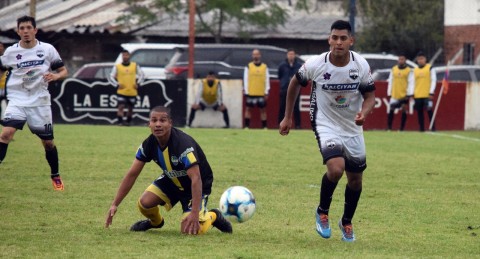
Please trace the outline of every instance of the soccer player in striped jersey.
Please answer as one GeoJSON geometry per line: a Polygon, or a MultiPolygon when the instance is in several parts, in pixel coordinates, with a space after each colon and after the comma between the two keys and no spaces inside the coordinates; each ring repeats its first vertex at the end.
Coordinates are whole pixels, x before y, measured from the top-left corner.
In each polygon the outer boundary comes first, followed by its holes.
{"type": "Polygon", "coordinates": [[[310,111],[311,124],[327,170],[322,179],[319,205],[315,211],[317,232],[324,238],[328,238],[332,235],[329,220],[329,211],[334,191],[344,172],[346,172],[347,180],[345,191],[345,202],[343,215],[338,224],[341,231],[343,241],[351,242],[355,240],[352,221],[362,190],[362,180],[363,172],[366,168],[366,153],[362,126],[375,105],[374,84],[367,61],[358,54],[350,49],[354,42],[350,24],[346,21],[339,20],[332,24],[329,39],[330,51],[309,59],[299,70],[290,82],[287,94],[286,110],[284,118],[280,124],[279,131],[280,135],[287,135],[292,127],[292,118],[293,106],[301,86],[306,86],[311,82],[310,111]]]}
{"type": "Polygon", "coordinates": [[[22,130],[26,122],[31,131],[39,137],[44,147],[47,161],[51,169],[51,178],[54,190],[63,191],[64,185],[59,172],[59,165],[57,149],[53,141],[54,137],[50,95],[48,88],[49,82],[60,80],[67,76],[68,72],[56,49],[50,44],[39,41],[35,38],[37,31],[35,18],[28,16],[24,16],[17,19],[17,32],[20,37],[19,43],[9,46],[0,60],[0,67],[9,70],[5,89],[7,96],[8,102],[2,123],[3,127],[0,136],[0,163],[4,160],[8,146],[17,130],[22,130]]]}
{"type": "Polygon", "coordinates": [[[133,163],[123,179],[107,215],[105,227],[110,226],[119,205],[129,192],[146,163],[153,160],[160,168],[162,174],[144,191],[137,204],[139,210],[148,219],[139,221],[131,226],[130,231],[146,231],[153,228],[161,228],[164,224],[164,219],[160,213],[159,206],[163,206],[168,211],[180,202],[183,212],[181,227],[181,233],[196,235],[205,233],[213,226],[226,233],[232,233],[231,223],[226,220],[218,209],[207,210],[207,204],[213,181],[213,172],[202,149],[194,139],[179,129],[174,128],[169,107],[156,106],[152,109],[150,115],[149,126],[151,133],[149,137],[145,139],[138,149],[133,163]]]}

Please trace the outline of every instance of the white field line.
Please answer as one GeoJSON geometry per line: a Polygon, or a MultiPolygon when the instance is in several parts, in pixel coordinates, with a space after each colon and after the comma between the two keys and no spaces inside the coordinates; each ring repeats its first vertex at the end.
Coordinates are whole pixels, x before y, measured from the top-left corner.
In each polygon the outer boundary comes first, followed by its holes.
{"type": "Polygon", "coordinates": [[[475,142],[480,142],[480,140],[479,138],[475,138],[463,136],[455,134],[449,134],[433,132],[429,132],[429,134],[434,135],[441,136],[445,136],[460,139],[475,142]]]}

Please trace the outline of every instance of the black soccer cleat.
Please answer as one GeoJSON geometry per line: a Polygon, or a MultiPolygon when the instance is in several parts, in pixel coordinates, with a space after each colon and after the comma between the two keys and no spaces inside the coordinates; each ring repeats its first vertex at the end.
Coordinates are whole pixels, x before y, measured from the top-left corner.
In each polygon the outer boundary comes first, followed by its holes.
{"type": "Polygon", "coordinates": [[[227,233],[231,233],[233,232],[231,223],[226,219],[223,216],[221,212],[217,209],[211,209],[210,212],[214,212],[216,215],[216,220],[211,224],[215,227],[221,231],[227,233]]]}
{"type": "Polygon", "coordinates": [[[164,224],[164,220],[157,226],[153,226],[151,223],[151,221],[147,219],[148,220],[142,220],[138,221],[131,226],[130,231],[146,231],[152,228],[162,228],[164,224]]]}

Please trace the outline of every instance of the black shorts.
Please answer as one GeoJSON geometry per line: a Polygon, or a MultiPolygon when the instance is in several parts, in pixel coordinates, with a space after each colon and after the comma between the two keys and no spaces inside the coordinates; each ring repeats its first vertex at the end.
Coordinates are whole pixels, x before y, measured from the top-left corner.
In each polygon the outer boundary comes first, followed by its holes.
{"type": "Polygon", "coordinates": [[[255,107],[255,106],[259,108],[265,108],[266,106],[266,101],[264,96],[251,96],[247,95],[246,98],[246,106],[249,107],[255,107]]]}
{"type": "Polygon", "coordinates": [[[417,98],[416,97],[414,106],[415,110],[431,110],[433,107],[433,102],[428,98],[417,98]]]}
{"type": "Polygon", "coordinates": [[[207,106],[205,103],[201,102],[200,101],[199,105],[202,111],[204,111],[207,107],[211,108],[216,111],[218,110],[219,106],[218,102],[217,101],[214,105],[210,106],[207,106]]]}
{"type": "Polygon", "coordinates": [[[128,106],[135,106],[136,100],[137,102],[137,97],[135,96],[128,96],[117,94],[117,100],[118,104],[124,104],[128,106]]]}

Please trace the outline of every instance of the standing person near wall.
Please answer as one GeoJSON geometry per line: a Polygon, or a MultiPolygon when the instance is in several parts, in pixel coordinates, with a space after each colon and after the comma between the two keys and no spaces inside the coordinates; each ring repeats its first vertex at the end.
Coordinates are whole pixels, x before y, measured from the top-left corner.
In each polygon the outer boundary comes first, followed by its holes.
{"type": "Polygon", "coordinates": [[[375,105],[375,86],[370,73],[370,67],[366,60],[357,53],[349,50],[354,41],[351,31],[351,26],[348,21],[338,20],[332,24],[329,39],[330,51],[308,59],[292,79],[288,89],[285,116],[279,127],[279,134],[288,135],[292,125],[292,118],[293,106],[302,86],[307,86],[311,80],[310,112],[311,124],[314,131],[327,172],[322,177],[320,192],[320,201],[318,206],[315,210],[316,230],[321,237],[330,239],[331,231],[329,220],[329,211],[332,200],[333,194],[339,181],[345,172],[347,177],[347,183],[345,191],[343,215],[337,223],[342,233],[342,240],[348,242],[355,241],[352,221],[362,191],[363,173],[367,166],[366,159],[366,151],[362,126],[375,105]]]}
{"type": "Polygon", "coordinates": [[[195,116],[196,111],[200,109],[203,111],[207,107],[211,108],[216,111],[222,111],[225,124],[225,128],[229,128],[229,120],[228,111],[226,107],[223,103],[222,85],[215,75],[216,72],[210,71],[206,77],[206,78],[201,80],[199,88],[197,91],[196,96],[195,103],[192,105],[189,118],[188,125],[190,128],[195,116]]]}
{"type": "MultiPolygon", "coordinates": [[[[278,76],[280,83],[280,101],[278,119],[278,123],[280,123],[284,116],[285,112],[285,108],[287,92],[290,80],[295,74],[302,65],[298,60],[294,49],[287,49],[287,55],[286,60],[279,65],[278,70],[278,76]]],[[[300,111],[299,102],[300,96],[298,96],[295,102],[294,110],[294,114],[295,128],[301,128],[301,115],[300,111]]]]}
{"type": "MultiPolygon", "coordinates": [[[[427,63],[427,58],[423,52],[419,52],[416,59],[418,67],[414,68],[413,73],[413,82],[410,87],[408,91],[408,96],[413,96],[415,102],[414,107],[417,112],[418,118],[419,127],[419,131],[423,132],[425,131],[424,118],[424,112],[426,111],[430,121],[432,120],[433,114],[433,99],[437,81],[436,74],[432,69],[432,65],[427,63]]],[[[434,124],[431,131],[435,131],[435,126],[434,124]]]]}
{"type": "Polygon", "coordinates": [[[404,54],[400,54],[398,57],[398,64],[393,67],[388,78],[388,82],[387,95],[389,99],[389,111],[387,121],[387,129],[392,130],[394,115],[396,109],[401,109],[402,113],[400,131],[404,130],[407,118],[408,109],[408,105],[407,90],[412,87],[413,81],[413,69],[412,69],[406,65],[406,58],[404,54]]]}
{"type": "Polygon", "coordinates": [[[37,27],[35,18],[28,16],[24,16],[17,19],[17,32],[20,37],[20,42],[10,46],[0,58],[0,66],[9,70],[9,75],[6,84],[8,103],[2,123],[3,127],[0,136],[0,163],[4,160],[8,146],[16,131],[22,129],[26,122],[31,131],[40,138],[45,151],[46,159],[51,169],[51,178],[54,190],[63,191],[64,185],[59,172],[58,152],[54,142],[53,122],[50,97],[48,89],[48,83],[66,78],[68,72],[57,50],[52,45],[36,40],[37,27]]]}
{"type": "Polygon", "coordinates": [[[130,62],[130,53],[126,50],[122,50],[122,63],[114,65],[109,78],[110,83],[116,87],[117,87],[117,99],[118,103],[117,118],[117,123],[120,125],[130,125],[133,114],[133,108],[137,100],[138,91],[138,87],[143,83],[144,75],[139,65],[135,62],[130,62]],[[125,106],[128,110],[125,124],[123,120],[125,106]]]}
{"type": "Polygon", "coordinates": [[[252,108],[257,107],[260,109],[261,121],[263,128],[267,128],[267,118],[266,107],[270,88],[269,71],[267,65],[261,61],[261,51],[255,48],[252,52],[252,57],[253,61],[251,62],[245,67],[244,72],[243,82],[244,88],[244,93],[246,97],[246,101],[245,120],[244,125],[246,128],[250,128],[251,110],[252,108]]]}

